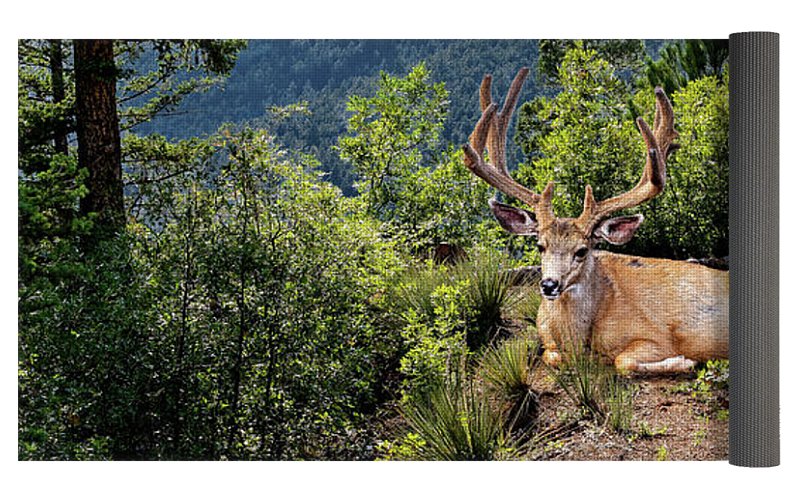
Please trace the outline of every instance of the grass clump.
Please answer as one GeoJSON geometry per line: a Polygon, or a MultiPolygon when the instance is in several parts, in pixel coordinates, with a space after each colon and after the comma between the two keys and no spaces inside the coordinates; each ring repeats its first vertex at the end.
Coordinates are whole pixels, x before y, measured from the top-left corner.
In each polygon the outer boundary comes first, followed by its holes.
{"type": "Polygon", "coordinates": [[[449,269],[442,265],[436,265],[429,259],[424,265],[407,269],[397,277],[397,281],[393,284],[389,298],[390,308],[397,312],[397,315],[406,322],[415,316],[426,322],[432,322],[437,314],[437,304],[434,299],[434,295],[439,287],[452,285],[452,281],[449,269]]]}
{"type": "Polygon", "coordinates": [[[453,371],[448,369],[444,377],[427,391],[403,400],[400,411],[410,430],[403,440],[388,444],[385,455],[390,459],[454,460],[494,460],[515,459],[528,452],[538,442],[531,437],[537,406],[537,398],[530,385],[533,371],[539,364],[536,347],[526,336],[516,336],[491,346],[484,351],[477,364],[472,363],[472,356],[461,356],[453,371]]]}
{"type": "Polygon", "coordinates": [[[514,286],[507,259],[493,251],[475,250],[468,261],[449,267],[428,262],[399,276],[392,287],[388,299],[400,322],[403,354],[400,361],[400,371],[403,377],[400,411],[408,427],[397,440],[383,442],[380,451],[384,459],[463,460],[487,460],[515,458],[529,446],[528,431],[534,417],[536,398],[529,385],[530,374],[537,364],[536,346],[524,336],[500,340],[505,337],[507,320],[521,297],[519,288],[514,286]]]}
{"type": "Polygon", "coordinates": [[[431,390],[422,398],[416,398],[403,405],[402,413],[412,432],[423,445],[414,449],[415,459],[428,460],[491,460],[517,458],[518,445],[505,430],[499,414],[491,408],[488,400],[474,381],[466,378],[454,378],[446,380],[431,390]]]}
{"type": "Polygon", "coordinates": [[[479,372],[487,390],[501,405],[506,421],[511,429],[525,428],[531,424],[537,411],[537,398],[530,385],[532,374],[538,364],[537,347],[525,336],[515,336],[488,348],[484,353],[479,366],[479,372]]]}
{"type": "Polygon", "coordinates": [[[619,376],[611,365],[606,365],[594,355],[583,348],[574,348],[566,357],[565,361],[559,370],[552,371],[552,375],[557,383],[579,408],[600,425],[607,424],[615,431],[624,433],[629,431],[633,414],[633,389],[627,380],[619,376]]]}
{"type": "Polygon", "coordinates": [[[454,267],[454,276],[457,281],[465,283],[464,290],[468,304],[467,317],[467,343],[471,349],[478,349],[488,344],[503,325],[506,316],[517,304],[520,298],[519,290],[513,286],[513,280],[508,271],[510,264],[509,260],[501,254],[492,250],[479,249],[474,251],[472,258],[454,267]]]}

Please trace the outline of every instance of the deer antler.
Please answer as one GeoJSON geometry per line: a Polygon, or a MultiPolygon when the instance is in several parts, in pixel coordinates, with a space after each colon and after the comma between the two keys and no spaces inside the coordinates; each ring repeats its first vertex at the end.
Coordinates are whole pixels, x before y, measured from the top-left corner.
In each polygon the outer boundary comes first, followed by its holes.
{"type": "Polygon", "coordinates": [[[469,139],[469,144],[464,145],[465,164],[473,173],[504,194],[514,197],[535,209],[539,224],[543,225],[554,218],[551,206],[552,183],[548,185],[541,195],[536,194],[513,179],[507,167],[506,156],[506,136],[512,114],[516,106],[519,93],[529,71],[526,67],[520,69],[510,87],[501,111],[497,111],[497,105],[492,102],[491,91],[492,75],[485,75],[480,87],[480,103],[482,114],[469,139]],[[485,147],[487,147],[491,163],[487,163],[483,160],[485,147]]]}
{"type": "Polygon", "coordinates": [[[584,227],[587,234],[591,232],[597,224],[611,213],[636,206],[655,197],[663,190],[666,178],[666,163],[668,156],[680,146],[673,142],[678,136],[678,132],[674,129],[674,113],[671,103],[662,89],[658,86],[655,90],[656,102],[653,131],[640,116],[636,122],[646,146],[646,161],[641,178],[637,185],[627,192],[600,202],[596,202],[590,185],[586,186],[583,212],[578,219],[579,224],[584,227]]]}

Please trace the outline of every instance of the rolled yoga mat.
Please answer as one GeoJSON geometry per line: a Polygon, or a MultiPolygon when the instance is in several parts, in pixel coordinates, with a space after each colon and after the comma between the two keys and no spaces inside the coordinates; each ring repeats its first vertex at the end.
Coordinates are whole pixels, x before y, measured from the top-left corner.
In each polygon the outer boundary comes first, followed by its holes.
{"type": "Polygon", "coordinates": [[[729,462],[735,465],[751,467],[766,467],[779,465],[779,185],[779,34],[763,32],[749,32],[730,35],[729,91],[730,95],[730,175],[729,190],[730,266],[730,395],[729,462]]]}

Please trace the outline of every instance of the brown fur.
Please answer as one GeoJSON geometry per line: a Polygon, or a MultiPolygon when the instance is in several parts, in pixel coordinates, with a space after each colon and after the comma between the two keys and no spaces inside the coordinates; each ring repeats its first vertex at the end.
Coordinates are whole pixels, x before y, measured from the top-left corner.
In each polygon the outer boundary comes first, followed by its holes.
{"type": "Polygon", "coordinates": [[[491,100],[491,76],[485,75],[480,90],[481,115],[467,144],[463,146],[465,165],[476,175],[502,192],[523,202],[532,208],[532,213],[491,200],[489,205],[502,226],[513,233],[537,237],[541,249],[542,288],[546,294],[537,316],[538,330],[545,348],[543,358],[550,365],[557,365],[573,346],[588,345],[623,371],[665,372],[691,369],[695,361],[728,357],[728,273],[685,262],[620,255],[592,249],[597,240],[619,245],[628,242],[643,220],[640,214],[605,220],[609,215],[641,204],[662,192],[666,179],[666,162],[669,154],[677,148],[672,105],[662,89],[655,88],[656,110],[652,129],[641,117],[636,121],[646,148],[646,161],[638,184],[630,190],[605,200],[596,201],[591,186],[586,186],[582,214],[576,219],[555,217],[552,208],[552,182],[538,195],[510,177],[505,155],[506,133],[519,91],[527,75],[527,68],[522,68],[513,81],[500,112],[491,100]],[[485,162],[486,147],[492,163],[485,162]]]}
{"type": "MultiPolygon", "coordinates": [[[[612,362],[622,371],[636,371],[645,363],[652,363],[679,356],[695,361],[728,357],[728,273],[686,262],[615,254],[597,250],[591,251],[578,270],[563,273],[565,291],[557,300],[543,299],[537,318],[540,336],[548,352],[543,358],[555,365],[562,359],[556,352],[564,352],[575,345],[588,344],[592,350],[612,362]]],[[[554,242],[567,250],[572,248],[571,240],[581,242],[570,230],[563,227],[554,229],[547,235],[541,230],[540,241],[554,242]],[[563,234],[572,239],[562,241],[563,234]]],[[[562,252],[569,262],[574,262],[567,252],[562,252]]]]}

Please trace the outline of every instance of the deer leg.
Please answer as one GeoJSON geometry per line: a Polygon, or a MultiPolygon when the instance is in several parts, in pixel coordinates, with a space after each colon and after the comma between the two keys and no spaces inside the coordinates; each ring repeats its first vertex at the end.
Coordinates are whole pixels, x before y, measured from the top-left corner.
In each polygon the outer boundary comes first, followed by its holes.
{"type": "Polygon", "coordinates": [[[538,327],[538,331],[544,351],[542,355],[542,360],[549,366],[555,368],[559,365],[562,359],[559,349],[554,338],[551,334],[550,329],[546,321],[540,321],[538,327]]]}
{"type": "Polygon", "coordinates": [[[548,349],[550,348],[545,348],[542,356],[542,360],[549,366],[555,368],[559,365],[562,359],[560,352],[556,348],[553,350],[548,349]]]}
{"type": "Polygon", "coordinates": [[[695,366],[696,362],[693,360],[685,358],[683,355],[667,358],[661,361],[646,363],[640,363],[637,369],[638,372],[651,373],[670,373],[690,371],[695,366]]]}
{"type": "Polygon", "coordinates": [[[695,361],[686,358],[660,346],[652,341],[640,340],[631,343],[621,354],[616,357],[614,364],[619,373],[637,372],[644,373],[671,373],[689,371],[695,366],[695,361]]]}

